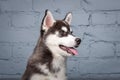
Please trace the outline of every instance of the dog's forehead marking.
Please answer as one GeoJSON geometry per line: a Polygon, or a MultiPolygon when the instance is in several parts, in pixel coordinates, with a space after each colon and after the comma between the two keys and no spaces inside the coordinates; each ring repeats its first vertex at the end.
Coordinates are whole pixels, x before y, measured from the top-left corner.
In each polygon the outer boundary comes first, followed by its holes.
{"type": "Polygon", "coordinates": [[[61,29],[66,32],[68,31],[66,27],[64,26],[63,25],[61,29]]]}

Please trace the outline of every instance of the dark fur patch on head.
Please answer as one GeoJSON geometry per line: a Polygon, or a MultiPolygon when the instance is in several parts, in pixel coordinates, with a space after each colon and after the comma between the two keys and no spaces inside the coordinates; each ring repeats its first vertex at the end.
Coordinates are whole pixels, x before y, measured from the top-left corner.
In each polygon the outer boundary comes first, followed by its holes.
{"type": "Polygon", "coordinates": [[[53,32],[61,30],[61,29],[63,26],[67,28],[68,31],[70,31],[70,26],[64,21],[59,20],[57,21],[56,22],[52,28],[51,26],[50,32],[52,29],[53,32]]]}
{"type": "Polygon", "coordinates": [[[66,22],[61,20],[57,20],[54,24],[47,32],[45,36],[46,39],[47,35],[51,34],[55,34],[56,30],[57,31],[60,33],[59,37],[66,36],[68,36],[66,35],[70,33],[70,25],[66,22]],[[66,26],[67,31],[68,30],[64,35],[63,30],[60,29],[64,26],[65,28],[66,26]],[[62,33],[63,33],[63,34],[62,35],[62,33]]]}

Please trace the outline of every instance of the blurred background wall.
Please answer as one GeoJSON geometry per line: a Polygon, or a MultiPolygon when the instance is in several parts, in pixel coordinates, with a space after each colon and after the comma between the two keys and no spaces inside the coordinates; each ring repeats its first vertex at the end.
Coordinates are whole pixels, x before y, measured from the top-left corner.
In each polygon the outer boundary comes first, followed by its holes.
{"type": "Polygon", "coordinates": [[[78,80],[81,78],[85,78],[85,79],[89,78],[89,80],[93,78],[100,79],[110,78],[108,79],[116,78],[120,78],[120,0],[0,0],[0,78],[20,78],[24,71],[27,63],[28,58],[31,54],[34,48],[39,36],[40,28],[41,21],[44,15],[45,10],[48,9],[52,12],[55,19],[63,19],[67,12],[72,12],[73,14],[72,27],[75,35],[79,36],[82,40],[82,42],[79,48],[78,47],[79,55],[69,58],[68,57],[67,66],[67,74],[69,78],[74,78],[72,79],[78,80]]]}

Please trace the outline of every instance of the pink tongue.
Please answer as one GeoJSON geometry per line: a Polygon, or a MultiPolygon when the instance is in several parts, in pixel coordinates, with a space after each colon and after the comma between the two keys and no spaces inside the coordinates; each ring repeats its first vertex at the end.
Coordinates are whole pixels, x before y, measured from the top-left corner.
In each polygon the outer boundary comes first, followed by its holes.
{"type": "Polygon", "coordinates": [[[77,50],[73,48],[69,48],[70,51],[75,55],[79,54],[78,53],[77,50]]]}

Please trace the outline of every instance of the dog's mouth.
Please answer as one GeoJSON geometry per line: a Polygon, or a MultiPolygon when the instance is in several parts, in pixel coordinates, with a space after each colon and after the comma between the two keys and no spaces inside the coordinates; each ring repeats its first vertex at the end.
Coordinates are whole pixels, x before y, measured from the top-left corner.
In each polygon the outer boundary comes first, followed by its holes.
{"type": "Polygon", "coordinates": [[[68,47],[63,45],[59,45],[60,48],[68,53],[73,55],[77,55],[78,53],[78,51],[73,47],[68,47]]]}

